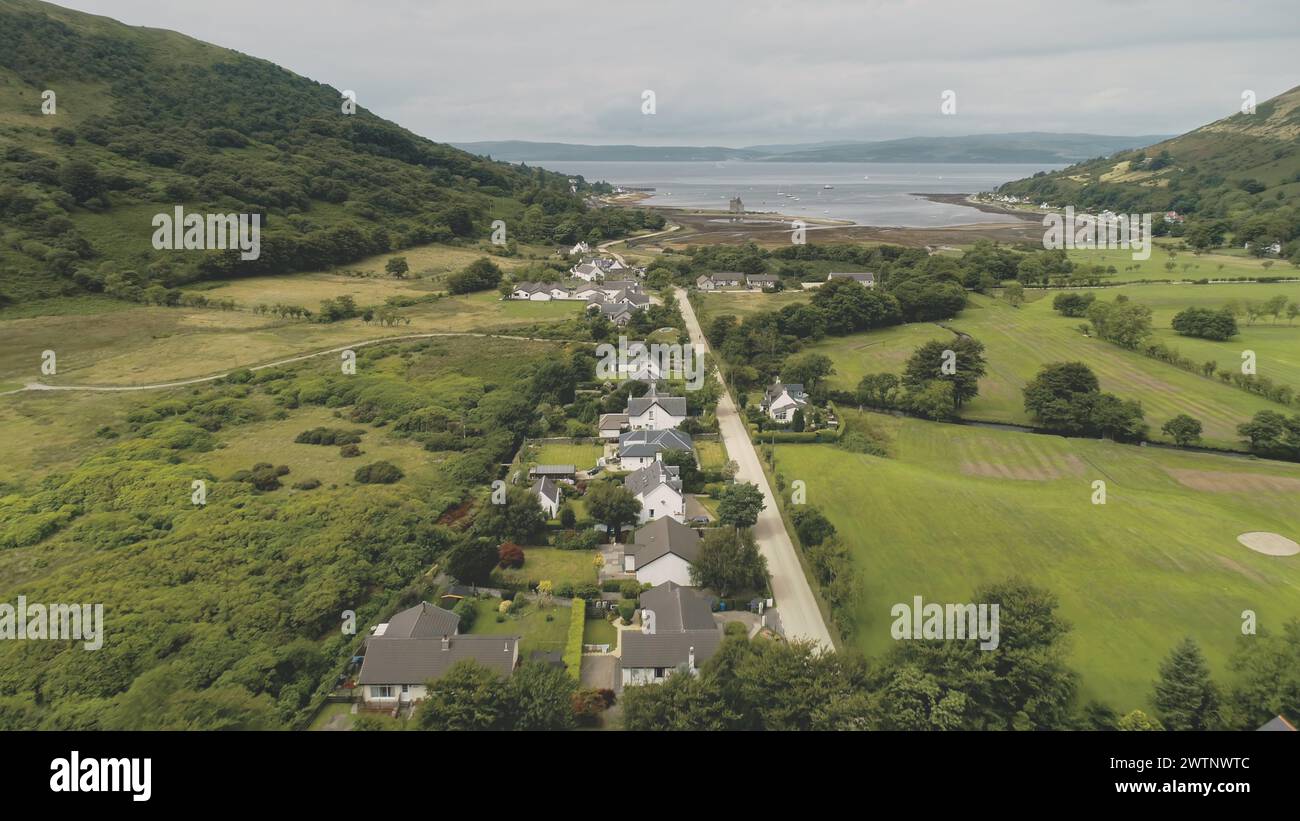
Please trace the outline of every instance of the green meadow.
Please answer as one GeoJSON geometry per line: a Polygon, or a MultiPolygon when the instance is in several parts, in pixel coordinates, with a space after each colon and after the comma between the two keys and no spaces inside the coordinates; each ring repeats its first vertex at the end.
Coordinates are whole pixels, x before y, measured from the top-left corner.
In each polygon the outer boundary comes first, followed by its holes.
{"type": "MultiPolygon", "coordinates": [[[[1033,422],[1023,409],[1022,387],[1048,362],[1085,361],[1097,375],[1105,391],[1142,402],[1153,440],[1163,439],[1159,426],[1175,415],[1187,413],[1203,421],[1205,442],[1220,446],[1238,446],[1236,427],[1261,409],[1288,410],[1283,406],[1213,379],[1190,373],[1099,339],[1083,336],[1077,328],[1085,320],[1060,316],[1051,309],[1052,290],[1016,309],[1000,299],[972,293],[969,306],[947,325],[984,343],[989,370],[980,383],[980,395],[962,409],[966,418],[1022,424],[1033,422]]],[[[1255,349],[1259,374],[1300,387],[1300,326],[1266,320],[1247,327],[1242,321],[1240,336],[1219,344],[1177,336],[1167,327],[1174,313],[1194,303],[1220,305],[1234,298],[1262,301],[1277,293],[1287,293],[1300,300],[1300,284],[1276,285],[1169,286],[1131,286],[1093,291],[1101,299],[1112,300],[1119,292],[1154,309],[1155,336],[1186,355],[1217,361],[1222,369],[1238,366],[1242,350],[1255,349]]],[[[910,352],[930,339],[952,339],[950,332],[935,324],[917,323],[843,337],[829,337],[807,348],[830,356],[837,372],[829,378],[832,387],[852,391],[863,374],[884,371],[900,373],[910,352]]]]}
{"type": "Polygon", "coordinates": [[[807,502],[823,510],[844,537],[860,567],[864,614],[859,636],[864,651],[878,655],[891,647],[889,607],[919,595],[935,603],[968,602],[979,585],[1018,575],[1050,590],[1060,598],[1062,615],[1072,623],[1071,663],[1082,675],[1082,697],[1102,699],[1120,712],[1147,707],[1159,662],[1180,639],[1191,635],[1202,645],[1216,676],[1228,681],[1227,659],[1241,631],[1241,611],[1254,610],[1262,627],[1275,630],[1300,611],[1300,556],[1273,557],[1255,553],[1235,541],[1242,532],[1263,530],[1300,540],[1300,465],[942,424],[848,411],[850,425],[871,424],[892,439],[888,459],[856,454],[827,445],[777,445],[776,465],[786,479],[807,482],[807,502]],[[1094,480],[1106,482],[1106,504],[1092,504],[1094,480]]]}

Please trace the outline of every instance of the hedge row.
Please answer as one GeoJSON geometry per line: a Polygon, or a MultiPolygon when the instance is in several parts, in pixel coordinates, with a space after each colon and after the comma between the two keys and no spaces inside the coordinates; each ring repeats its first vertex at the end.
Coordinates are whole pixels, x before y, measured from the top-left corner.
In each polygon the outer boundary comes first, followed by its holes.
{"type": "Polygon", "coordinates": [[[573,678],[580,680],[580,670],[585,624],[586,600],[576,597],[572,602],[572,609],[563,659],[566,669],[573,678]]]}

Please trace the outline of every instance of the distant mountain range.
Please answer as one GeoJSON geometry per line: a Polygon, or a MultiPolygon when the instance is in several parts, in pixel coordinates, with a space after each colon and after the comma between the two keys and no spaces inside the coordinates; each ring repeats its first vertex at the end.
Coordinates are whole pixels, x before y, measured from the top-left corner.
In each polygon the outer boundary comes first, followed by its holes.
{"type": "Polygon", "coordinates": [[[499,160],[535,163],[562,161],[714,161],[733,160],[807,162],[1010,163],[1074,163],[1152,144],[1168,139],[1169,135],[1122,136],[1025,132],[944,137],[916,137],[883,141],[837,141],[802,144],[757,145],[737,148],[710,146],[589,145],[547,142],[503,141],[452,143],[455,147],[499,160]]]}

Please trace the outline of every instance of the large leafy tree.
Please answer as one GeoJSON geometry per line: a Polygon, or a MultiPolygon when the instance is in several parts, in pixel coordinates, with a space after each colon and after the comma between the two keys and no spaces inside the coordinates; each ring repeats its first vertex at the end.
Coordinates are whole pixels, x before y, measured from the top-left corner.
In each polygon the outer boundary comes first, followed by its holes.
{"type": "Polygon", "coordinates": [[[483,505],[474,523],[474,532],[497,542],[510,541],[520,544],[535,544],[542,540],[546,525],[546,517],[536,496],[527,487],[511,486],[506,489],[504,504],[497,504],[490,501],[483,505]]]}
{"type": "Polygon", "coordinates": [[[624,525],[634,522],[641,511],[641,502],[629,491],[615,481],[600,481],[589,486],[585,500],[588,511],[596,520],[606,525],[610,532],[616,534],[620,532],[624,525]]]}
{"type": "Polygon", "coordinates": [[[761,592],[767,588],[767,562],[759,551],[751,530],[734,531],[723,528],[715,528],[708,531],[700,544],[699,555],[690,568],[691,582],[696,586],[715,590],[724,598],[737,591],[750,591],[761,592]]]}
{"type": "Polygon", "coordinates": [[[508,720],[511,729],[527,731],[566,730],[575,727],[575,721],[572,698],[577,688],[577,680],[562,668],[546,664],[524,663],[506,683],[506,698],[510,705],[508,720]]]}
{"type": "Polygon", "coordinates": [[[954,406],[958,407],[978,395],[978,380],[986,374],[987,366],[983,344],[970,336],[962,336],[950,341],[930,341],[917,348],[908,359],[903,377],[903,384],[910,391],[920,391],[929,381],[938,380],[951,384],[954,406]]]}
{"type": "Polygon", "coordinates": [[[724,490],[718,505],[718,521],[737,529],[748,528],[755,525],[759,515],[765,507],[763,495],[757,485],[750,483],[737,483],[724,490]]]}
{"type": "Polygon", "coordinates": [[[416,710],[415,725],[421,729],[447,731],[488,730],[508,729],[510,704],[506,681],[498,674],[472,660],[465,660],[457,663],[441,677],[429,683],[426,698],[416,710]]]}

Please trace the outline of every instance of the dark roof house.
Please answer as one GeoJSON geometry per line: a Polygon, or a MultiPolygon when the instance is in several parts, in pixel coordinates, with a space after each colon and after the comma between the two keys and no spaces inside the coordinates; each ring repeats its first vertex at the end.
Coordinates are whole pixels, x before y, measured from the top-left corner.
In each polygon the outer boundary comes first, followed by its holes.
{"type": "Polygon", "coordinates": [[[386,637],[372,637],[367,641],[365,655],[357,682],[362,685],[420,685],[440,677],[459,661],[470,659],[508,678],[512,674],[518,658],[518,638],[497,636],[461,636],[392,638],[386,637]]]}
{"type": "Polygon", "coordinates": [[[695,530],[669,517],[665,516],[657,519],[642,527],[635,532],[632,544],[628,546],[626,551],[634,555],[636,567],[641,568],[670,553],[674,554],[689,562],[694,563],[698,557],[701,538],[695,530]]]}
{"type": "Polygon", "coordinates": [[[723,635],[713,617],[711,600],[699,591],[668,581],[641,594],[640,603],[643,611],[649,610],[654,615],[648,618],[643,613],[643,631],[624,631],[621,636],[621,664],[625,671],[631,668],[675,669],[686,665],[693,669],[714,655],[722,643],[723,635]]]}

